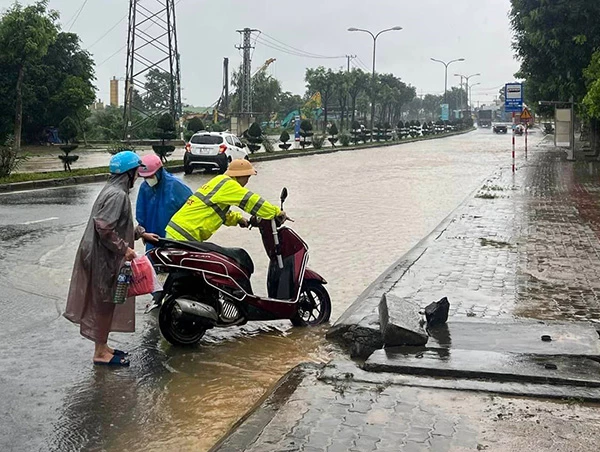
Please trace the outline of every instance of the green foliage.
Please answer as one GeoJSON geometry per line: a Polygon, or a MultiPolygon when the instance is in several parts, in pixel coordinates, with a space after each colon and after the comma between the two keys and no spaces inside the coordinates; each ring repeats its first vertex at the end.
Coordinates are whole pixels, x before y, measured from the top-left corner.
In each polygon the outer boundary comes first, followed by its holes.
{"type": "Polygon", "coordinates": [[[262,130],[258,122],[253,122],[250,126],[248,130],[248,135],[253,138],[260,138],[262,135],[262,130]]]}
{"type": "Polygon", "coordinates": [[[344,132],[345,133],[340,134],[339,137],[340,142],[342,146],[346,147],[350,145],[351,136],[348,134],[344,132]]]}
{"type": "Polygon", "coordinates": [[[135,149],[131,144],[127,144],[120,142],[115,141],[108,144],[106,151],[110,154],[113,155],[126,150],[134,151],[135,153],[135,149]]]}
{"type": "Polygon", "coordinates": [[[583,100],[587,115],[591,118],[596,119],[600,119],[600,49],[594,53],[594,54],[590,63],[584,71],[584,74],[588,90],[583,100]]]}
{"type": "Polygon", "coordinates": [[[316,68],[309,68],[306,70],[305,77],[309,94],[312,95],[319,92],[321,97],[321,103],[323,110],[324,124],[327,124],[328,114],[328,109],[335,94],[336,90],[336,83],[338,80],[336,74],[330,69],[326,69],[321,66],[316,68]]]}
{"type": "Polygon", "coordinates": [[[517,77],[526,79],[527,87],[525,91],[526,100],[532,105],[537,105],[538,101],[547,100],[568,101],[572,94],[576,102],[581,101],[587,92],[586,82],[582,72],[589,66],[594,51],[600,47],[600,2],[587,0],[571,0],[567,2],[559,2],[524,0],[511,0],[511,7],[510,17],[514,35],[513,47],[522,65],[517,77]]]}
{"type": "Polygon", "coordinates": [[[6,141],[3,145],[0,145],[0,178],[5,178],[11,175],[12,172],[18,169],[21,164],[29,158],[26,156],[21,156],[15,146],[14,139],[13,137],[8,137],[6,141]]]}
{"type": "MultiPolygon", "coordinates": [[[[254,112],[259,112],[256,116],[257,122],[268,121],[273,113],[278,113],[280,110],[280,102],[285,96],[285,100],[289,105],[289,100],[295,96],[290,93],[286,93],[286,96],[282,93],[281,82],[267,73],[263,70],[259,70],[252,78],[251,84],[252,98],[252,108],[254,112]]],[[[236,91],[231,98],[231,104],[234,110],[241,111],[241,97],[239,96],[242,70],[240,66],[239,71],[234,71],[232,75],[232,84],[236,91]]]]}
{"type": "Polygon", "coordinates": [[[77,124],[75,122],[71,117],[65,117],[61,122],[58,128],[59,133],[59,137],[67,143],[71,143],[77,138],[78,132],[77,124]]]}
{"type": "Polygon", "coordinates": [[[226,130],[226,128],[223,124],[219,123],[211,123],[213,124],[209,124],[206,128],[208,131],[215,132],[222,132],[226,130]]]}
{"type": "Polygon", "coordinates": [[[144,87],[146,94],[143,100],[143,105],[146,110],[151,111],[164,110],[169,108],[171,91],[170,89],[171,81],[171,75],[167,72],[154,67],[147,72],[144,87]]]}
{"type": "Polygon", "coordinates": [[[312,139],[312,144],[315,150],[316,149],[321,149],[323,145],[325,140],[325,136],[321,135],[314,135],[312,139]]]}
{"type": "Polygon", "coordinates": [[[333,136],[337,135],[339,132],[337,127],[335,123],[332,123],[330,127],[329,128],[329,134],[333,136]]]}
{"type": "Polygon", "coordinates": [[[24,69],[22,84],[23,138],[28,141],[37,142],[45,139],[45,128],[51,126],[57,126],[63,118],[70,116],[75,122],[85,141],[86,118],[89,114],[88,106],[94,101],[95,97],[93,60],[88,52],[81,49],[78,35],[61,31],[56,23],[59,14],[46,9],[47,2],[38,2],[24,8],[16,4],[0,18],[0,103],[0,136],[5,135],[13,126],[17,104],[17,86],[21,64],[24,69]]]}
{"type": "Polygon", "coordinates": [[[290,140],[290,136],[286,129],[281,134],[279,138],[279,139],[282,143],[286,143],[287,142],[290,140]]]}
{"type": "Polygon", "coordinates": [[[157,124],[157,128],[166,133],[167,132],[173,132],[175,129],[175,123],[173,118],[169,113],[165,113],[159,117],[157,124]]]}
{"type": "MultiPolygon", "coordinates": [[[[16,2],[5,12],[0,21],[0,65],[3,73],[8,76],[4,79],[9,87],[12,78],[12,88],[6,93],[0,93],[0,98],[7,94],[14,100],[14,105],[8,110],[2,110],[2,115],[13,113],[15,118],[14,125],[14,146],[19,150],[21,141],[23,121],[24,99],[27,94],[27,90],[24,86],[25,82],[25,74],[28,68],[38,63],[40,59],[47,54],[49,46],[55,41],[58,30],[56,23],[58,13],[47,10],[48,0],[42,0],[24,7],[16,2]]],[[[7,124],[6,118],[3,122],[7,124]]]]}
{"type": "Polygon", "coordinates": [[[312,131],[313,129],[312,123],[307,119],[303,119],[305,120],[302,120],[300,126],[301,132],[308,133],[312,131]]]}
{"type": "Polygon", "coordinates": [[[206,129],[205,128],[203,121],[198,117],[193,117],[188,121],[187,126],[187,130],[193,133],[194,133],[201,131],[206,129]]]}
{"type": "Polygon", "coordinates": [[[270,153],[274,152],[274,150],[275,150],[272,142],[265,136],[263,138],[262,144],[265,151],[265,152],[270,153]]]}

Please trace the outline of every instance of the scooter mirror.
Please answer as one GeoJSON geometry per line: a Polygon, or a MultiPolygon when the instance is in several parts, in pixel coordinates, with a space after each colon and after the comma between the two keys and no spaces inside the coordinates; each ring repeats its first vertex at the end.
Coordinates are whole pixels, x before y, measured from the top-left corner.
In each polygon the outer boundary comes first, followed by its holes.
{"type": "Polygon", "coordinates": [[[282,190],[280,197],[281,202],[284,203],[288,196],[288,192],[287,188],[284,187],[282,190]]]}

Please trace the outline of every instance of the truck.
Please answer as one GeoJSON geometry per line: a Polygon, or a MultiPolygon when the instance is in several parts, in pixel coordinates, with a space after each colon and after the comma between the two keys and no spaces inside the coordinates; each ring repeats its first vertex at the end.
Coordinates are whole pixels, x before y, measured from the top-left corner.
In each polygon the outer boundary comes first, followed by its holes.
{"type": "Polygon", "coordinates": [[[485,110],[479,110],[478,113],[478,117],[477,122],[479,127],[486,128],[490,128],[492,125],[493,110],[487,110],[483,109],[485,110]]]}

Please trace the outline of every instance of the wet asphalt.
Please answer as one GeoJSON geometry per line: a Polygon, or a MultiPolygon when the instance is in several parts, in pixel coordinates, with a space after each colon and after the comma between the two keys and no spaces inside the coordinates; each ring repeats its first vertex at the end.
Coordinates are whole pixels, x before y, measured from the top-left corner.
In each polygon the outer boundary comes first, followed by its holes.
{"type": "MultiPolygon", "coordinates": [[[[160,337],[154,316],[142,314],[149,297],[138,297],[136,334],[112,334],[109,344],[133,352],[131,369],[96,368],[91,364],[92,344],[78,335],[78,327],[61,318],[75,254],[93,202],[103,185],[95,184],[0,195],[0,450],[206,450],[286,371],[301,361],[326,362],[337,351],[323,339],[326,328],[307,330],[290,329],[289,322],[253,324],[231,330],[211,332],[197,348],[181,350],[170,346],[160,337]]],[[[327,278],[333,302],[333,322],[372,280],[430,231],[499,166],[510,166],[510,139],[482,130],[462,136],[392,147],[259,163],[259,173],[249,188],[274,201],[283,185],[291,192],[286,211],[297,220],[292,226],[311,246],[310,266],[327,278]]],[[[256,263],[255,291],[263,294],[267,261],[257,233],[225,227],[213,237],[218,244],[246,247],[256,263]]],[[[194,190],[210,176],[197,173],[183,178],[194,190]]],[[[532,146],[539,137],[529,137],[532,146]]]]}

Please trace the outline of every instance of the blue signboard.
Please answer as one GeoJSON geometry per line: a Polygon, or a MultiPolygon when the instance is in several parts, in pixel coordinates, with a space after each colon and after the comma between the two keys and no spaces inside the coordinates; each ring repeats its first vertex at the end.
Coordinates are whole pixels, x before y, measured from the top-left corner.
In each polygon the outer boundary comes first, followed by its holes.
{"type": "Polygon", "coordinates": [[[295,141],[300,141],[300,128],[301,120],[299,115],[296,115],[295,118],[295,141]]]}
{"type": "Polygon", "coordinates": [[[447,121],[450,119],[449,114],[450,110],[449,109],[449,104],[442,104],[441,107],[441,120],[446,121],[447,121]]]}
{"type": "Polygon", "coordinates": [[[520,83],[509,83],[505,85],[505,112],[521,112],[523,108],[523,85],[520,83]]]}

